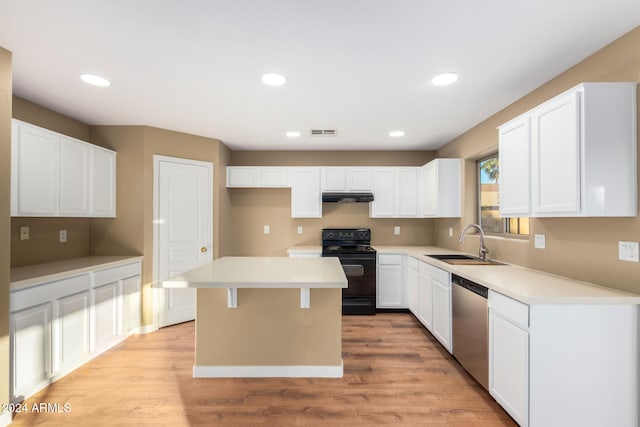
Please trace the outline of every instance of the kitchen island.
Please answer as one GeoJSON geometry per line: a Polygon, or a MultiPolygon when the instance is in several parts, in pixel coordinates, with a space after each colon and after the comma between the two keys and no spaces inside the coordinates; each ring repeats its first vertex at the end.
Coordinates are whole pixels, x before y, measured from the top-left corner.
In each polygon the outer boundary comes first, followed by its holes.
{"type": "Polygon", "coordinates": [[[163,287],[196,288],[196,344],[193,377],[342,377],[343,370],[341,348],[341,289],[347,287],[347,279],[337,258],[235,257],[223,257],[162,282],[163,287]]]}

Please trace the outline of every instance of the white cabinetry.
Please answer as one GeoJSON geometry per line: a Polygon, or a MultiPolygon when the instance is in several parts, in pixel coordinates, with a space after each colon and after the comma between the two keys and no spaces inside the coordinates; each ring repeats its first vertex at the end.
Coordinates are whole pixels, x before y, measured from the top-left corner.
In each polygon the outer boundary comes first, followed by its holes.
{"type": "Polygon", "coordinates": [[[320,168],[308,167],[310,168],[294,168],[290,171],[291,177],[291,214],[292,218],[318,218],[322,217],[322,202],[321,187],[320,183],[321,179],[320,168]]]}
{"type": "Polygon", "coordinates": [[[240,188],[283,188],[289,186],[289,168],[285,167],[240,166],[229,166],[226,168],[227,180],[227,187],[231,188],[235,187],[240,188]]]}
{"type": "Polygon", "coordinates": [[[128,262],[107,268],[90,270],[81,273],[57,274],[55,279],[35,280],[27,286],[10,290],[11,398],[13,402],[20,401],[36,392],[122,340],[140,326],[140,261],[128,262]]]}
{"type": "Polygon", "coordinates": [[[505,216],[526,215],[537,217],[614,216],[637,216],[637,178],[636,83],[583,83],[555,97],[499,128],[501,141],[500,156],[501,213],[505,216]],[[530,166],[531,182],[529,187],[524,171],[530,166]],[[531,141],[531,154],[526,153],[527,139],[530,135],[531,141]],[[531,193],[529,212],[525,198],[531,193]],[[527,134],[526,120],[530,120],[530,132],[527,134]]]}
{"type": "Polygon", "coordinates": [[[419,266],[418,283],[418,318],[425,327],[430,331],[432,331],[433,310],[433,291],[431,278],[429,268],[429,264],[421,261],[419,266]]]}
{"type": "Polygon", "coordinates": [[[503,408],[522,426],[528,426],[529,388],[529,357],[528,306],[497,293],[490,291],[488,300],[489,310],[489,389],[490,393],[503,408]]]}
{"type": "Polygon", "coordinates": [[[11,212],[12,216],[41,216],[90,217],[94,216],[115,217],[115,152],[32,125],[13,119],[12,124],[12,151],[11,212]]]}
{"type": "Polygon", "coordinates": [[[45,303],[11,313],[10,317],[11,337],[10,341],[12,366],[11,384],[12,396],[16,398],[23,397],[47,385],[51,370],[51,302],[45,303]]]}
{"type": "Polygon", "coordinates": [[[414,218],[419,217],[418,207],[419,205],[418,192],[418,186],[419,168],[413,167],[386,167],[384,168],[374,168],[374,200],[370,205],[370,218],[399,217],[414,218]]]}
{"type": "Polygon", "coordinates": [[[531,183],[530,164],[531,160],[530,143],[530,118],[527,114],[512,120],[498,129],[499,137],[499,165],[500,169],[499,178],[499,193],[500,201],[499,206],[501,215],[506,217],[529,216],[531,211],[531,183]]]}
{"type": "Polygon", "coordinates": [[[350,192],[368,192],[373,190],[373,168],[367,167],[322,167],[322,191],[350,192]]]}
{"type": "Polygon", "coordinates": [[[419,272],[419,261],[415,258],[408,256],[407,261],[408,266],[407,270],[407,304],[410,311],[416,316],[418,316],[419,298],[418,288],[419,272]]]}
{"type": "Polygon", "coordinates": [[[431,265],[432,287],[433,297],[432,324],[433,328],[432,333],[449,352],[452,353],[452,331],[451,288],[450,273],[432,266],[431,265]]]}
{"type": "Polygon", "coordinates": [[[461,217],[461,159],[434,159],[422,167],[422,215],[425,217],[461,217]]]}
{"type": "Polygon", "coordinates": [[[406,308],[405,297],[404,274],[404,255],[394,254],[378,254],[377,294],[377,308],[406,308]]]}

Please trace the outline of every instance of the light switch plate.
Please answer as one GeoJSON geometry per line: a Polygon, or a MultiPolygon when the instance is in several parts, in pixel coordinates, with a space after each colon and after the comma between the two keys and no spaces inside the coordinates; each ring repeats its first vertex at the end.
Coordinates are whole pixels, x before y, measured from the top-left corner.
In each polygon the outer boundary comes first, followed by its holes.
{"type": "Polygon", "coordinates": [[[298,234],[302,234],[303,232],[303,228],[302,226],[298,226],[297,228],[297,232],[298,234]]]}
{"type": "Polygon", "coordinates": [[[448,233],[449,237],[453,237],[453,228],[451,227],[448,228],[448,233]]]}
{"type": "Polygon", "coordinates": [[[639,242],[635,242],[619,241],[618,243],[619,255],[618,254],[619,260],[625,261],[636,262],[640,262],[639,247],[639,242]]]}
{"type": "Polygon", "coordinates": [[[546,247],[546,238],[545,234],[535,234],[534,241],[534,247],[538,249],[545,249],[546,247]]]}
{"type": "Polygon", "coordinates": [[[59,231],[59,242],[62,243],[67,242],[67,230],[63,229],[62,229],[60,230],[59,231]]]}
{"type": "Polygon", "coordinates": [[[29,240],[29,226],[20,226],[20,240],[29,240]]]}
{"type": "Polygon", "coordinates": [[[270,227],[269,225],[265,225],[264,228],[264,234],[270,234],[270,227]]]}
{"type": "Polygon", "coordinates": [[[400,235],[400,226],[394,226],[394,235],[400,235]]]}

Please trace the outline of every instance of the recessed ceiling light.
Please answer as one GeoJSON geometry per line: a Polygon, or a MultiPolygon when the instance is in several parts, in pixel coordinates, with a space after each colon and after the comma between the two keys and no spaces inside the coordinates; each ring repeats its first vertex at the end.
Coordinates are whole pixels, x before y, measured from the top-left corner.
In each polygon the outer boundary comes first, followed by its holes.
{"type": "Polygon", "coordinates": [[[396,130],[398,131],[393,131],[389,132],[389,136],[392,137],[401,137],[405,135],[405,132],[400,130],[396,130]]]}
{"type": "Polygon", "coordinates": [[[102,77],[97,75],[89,74],[82,74],[80,77],[85,83],[90,84],[95,86],[99,86],[103,87],[110,86],[111,82],[105,78],[102,77]]]}
{"type": "Polygon", "coordinates": [[[289,131],[285,133],[286,136],[292,138],[300,137],[301,136],[301,132],[297,131],[289,131]]]}
{"type": "Polygon", "coordinates": [[[432,84],[436,86],[443,86],[451,84],[458,80],[458,75],[454,73],[444,73],[436,76],[431,80],[432,84]]]}
{"type": "Polygon", "coordinates": [[[263,75],[262,75],[261,79],[263,83],[271,86],[278,86],[282,85],[286,82],[286,78],[282,75],[273,73],[268,73],[263,75]]]}

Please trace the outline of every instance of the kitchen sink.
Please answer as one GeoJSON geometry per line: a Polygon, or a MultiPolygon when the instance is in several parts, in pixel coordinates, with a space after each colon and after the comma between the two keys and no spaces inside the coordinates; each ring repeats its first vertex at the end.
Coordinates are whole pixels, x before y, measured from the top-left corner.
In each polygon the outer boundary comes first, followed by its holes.
{"type": "Polygon", "coordinates": [[[452,265],[505,265],[499,262],[491,260],[482,260],[481,258],[467,255],[459,254],[424,254],[427,256],[432,258],[437,259],[452,265]]]}

